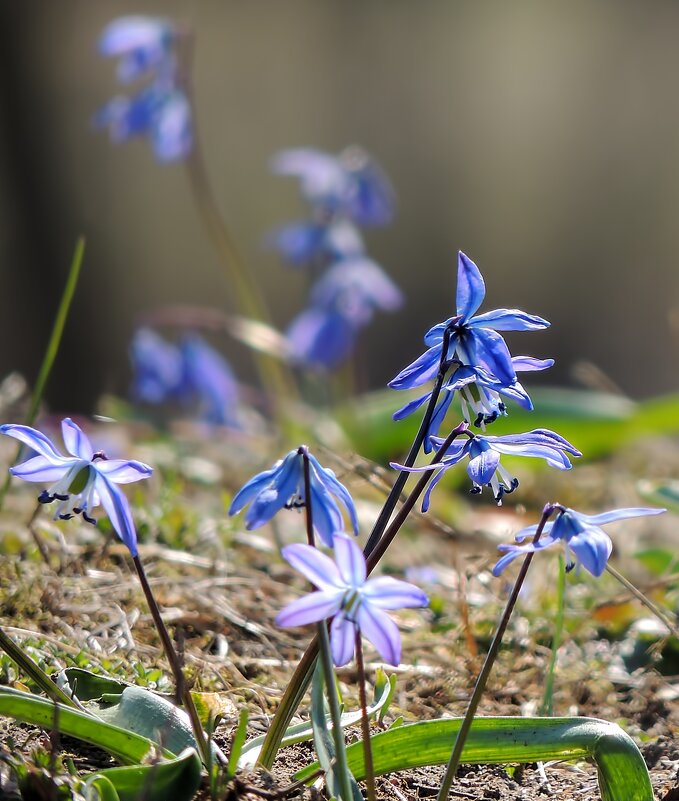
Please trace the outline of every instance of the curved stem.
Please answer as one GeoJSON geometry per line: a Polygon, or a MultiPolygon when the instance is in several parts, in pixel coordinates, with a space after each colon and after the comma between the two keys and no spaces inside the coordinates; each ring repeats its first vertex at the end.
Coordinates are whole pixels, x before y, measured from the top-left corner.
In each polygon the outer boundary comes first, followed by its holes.
{"type": "MultiPolygon", "coordinates": [[[[477,680],[464,717],[458,731],[452,753],[436,801],[444,801],[448,796],[452,783],[457,771],[468,734],[472,724],[482,695],[499,650],[505,632],[533,557],[535,553],[528,553],[524,560],[507,603],[505,609],[477,680]]],[[[532,542],[536,543],[542,534],[545,525],[555,508],[554,504],[547,504],[544,508],[542,516],[532,542]]]]}
{"type": "Polygon", "coordinates": [[[367,703],[365,685],[365,673],[363,656],[362,641],[360,630],[356,628],[355,648],[359,689],[359,696],[362,715],[361,721],[363,742],[365,770],[366,774],[366,785],[368,801],[376,801],[376,794],[374,768],[370,735],[370,724],[367,709],[367,703]]]}

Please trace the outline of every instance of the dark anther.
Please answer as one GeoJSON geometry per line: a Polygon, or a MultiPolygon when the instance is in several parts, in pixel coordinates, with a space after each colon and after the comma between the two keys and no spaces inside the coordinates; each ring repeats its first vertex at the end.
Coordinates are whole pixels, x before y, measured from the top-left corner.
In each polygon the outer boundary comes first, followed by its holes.
{"type": "Polygon", "coordinates": [[[54,496],[50,495],[47,490],[43,490],[38,497],[38,502],[44,504],[51,503],[55,499],[54,496]]]}
{"type": "Polygon", "coordinates": [[[108,460],[108,458],[104,451],[100,450],[94,453],[92,457],[92,461],[94,461],[98,459],[103,460],[108,460]]]}
{"type": "Polygon", "coordinates": [[[470,494],[477,494],[481,493],[482,488],[479,486],[474,485],[470,490],[469,489],[470,494]]]}
{"type": "Polygon", "coordinates": [[[305,507],[305,500],[297,498],[289,501],[285,505],[285,509],[300,509],[305,507]]]}
{"type": "Polygon", "coordinates": [[[570,562],[566,565],[565,569],[565,573],[569,573],[574,569],[576,565],[575,562],[570,562]]]}
{"type": "Polygon", "coordinates": [[[483,413],[479,413],[475,420],[474,421],[473,425],[478,428],[480,428],[482,423],[484,422],[485,417],[483,413]]]}
{"type": "Polygon", "coordinates": [[[91,517],[84,511],[82,511],[82,516],[85,521],[93,525],[96,525],[97,520],[91,517]]]}
{"type": "Polygon", "coordinates": [[[519,485],[519,481],[517,478],[513,478],[510,487],[506,487],[504,488],[504,492],[505,494],[509,494],[513,492],[517,489],[519,485]]]}
{"type": "Polygon", "coordinates": [[[506,405],[504,402],[500,402],[499,401],[498,406],[499,413],[504,414],[506,411],[506,405]]]}
{"type": "Polygon", "coordinates": [[[59,519],[65,520],[69,520],[73,518],[73,514],[60,514],[59,517],[59,519]]]}
{"type": "Polygon", "coordinates": [[[68,494],[64,495],[54,493],[53,498],[61,501],[65,501],[69,500],[69,496],[68,494]]]}

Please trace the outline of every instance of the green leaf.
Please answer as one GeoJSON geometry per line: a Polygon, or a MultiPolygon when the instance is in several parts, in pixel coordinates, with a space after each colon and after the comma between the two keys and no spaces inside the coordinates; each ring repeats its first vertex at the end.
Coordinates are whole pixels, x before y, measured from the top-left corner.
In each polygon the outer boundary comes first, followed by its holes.
{"type": "Polygon", "coordinates": [[[84,669],[72,667],[61,670],[57,677],[57,684],[69,695],[74,694],[80,701],[87,701],[100,698],[104,695],[120,695],[126,687],[131,686],[127,683],[104,676],[98,675],[84,669]]]}
{"type": "Polygon", "coordinates": [[[382,668],[378,666],[376,674],[373,697],[374,703],[378,703],[378,699],[384,695],[387,690],[386,699],[380,708],[377,720],[379,725],[383,725],[384,719],[394,695],[396,687],[396,676],[393,674],[389,677],[382,668]]]}
{"type": "Polygon", "coordinates": [[[238,768],[238,764],[244,747],[247,734],[247,727],[249,716],[247,707],[243,707],[240,712],[238,725],[234,736],[232,740],[231,748],[227,770],[228,775],[234,776],[238,768]]]}
{"type": "Polygon", "coordinates": [[[33,724],[49,730],[54,726],[55,706],[58,707],[58,720],[59,730],[63,733],[102,748],[124,763],[138,763],[143,761],[156,746],[150,739],[103,721],[90,714],[58,704],[43,698],[9,688],[0,687],[0,715],[8,716],[20,721],[33,724]]]}
{"type": "Polygon", "coordinates": [[[667,507],[676,512],[679,511],[679,481],[674,480],[660,481],[656,481],[644,480],[637,483],[637,489],[640,495],[647,501],[657,505],[667,507]]]}
{"type": "MultiPolygon", "coordinates": [[[[462,754],[462,762],[469,764],[495,764],[552,760],[590,759],[597,765],[602,801],[653,801],[654,796],[645,762],[633,740],[616,724],[591,718],[496,718],[475,718],[462,754]]],[[[376,775],[417,767],[443,764],[448,761],[462,719],[428,720],[391,729],[372,737],[374,766],[376,775]]],[[[362,743],[355,743],[346,748],[350,769],[359,781],[365,775],[362,743]]],[[[295,779],[303,781],[318,769],[317,763],[297,772],[295,779]]]]}
{"type": "Polygon", "coordinates": [[[87,801],[120,801],[120,797],[111,781],[103,775],[96,774],[87,778],[82,789],[82,793],[87,801]]]}
{"type": "Polygon", "coordinates": [[[100,771],[87,779],[86,785],[94,785],[100,793],[101,801],[137,801],[142,798],[146,801],[190,801],[200,786],[202,771],[202,762],[193,748],[184,750],[176,759],[151,764],[112,768],[100,771]],[[101,795],[101,788],[110,793],[109,786],[116,795],[101,795]]]}
{"type": "Polygon", "coordinates": [[[667,549],[659,548],[652,548],[639,551],[634,554],[635,558],[648,570],[655,575],[659,576],[669,572],[671,569],[676,568],[677,562],[676,556],[674,552],[667,549]]]}

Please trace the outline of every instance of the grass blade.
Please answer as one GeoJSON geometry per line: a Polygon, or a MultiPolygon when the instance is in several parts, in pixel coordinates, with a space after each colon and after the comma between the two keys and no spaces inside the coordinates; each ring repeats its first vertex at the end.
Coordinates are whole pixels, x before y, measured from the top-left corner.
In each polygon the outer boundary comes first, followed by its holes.
{"type": "MultiPolygon", "coordinates": [[[[533,718],[490,717],[475,719],[464,748],[461,761],[466,764],[495,764],[552,760],[589,759],[597,765],[602,801],[653,801],[654,796],[645,762],[633,740],[616,724],[592,718],[533,718]]],[[[425,721],[402,726],[377,734],[372,738],[374,766],[377,775],[405,769],[446,763],[449,759],[451,746],[459,730],[461,719],[425,721]]],[[[360,741],[347,747],[349,766],[354,776],[360,780],[364,775],[363,748],[360,741]]],[[[316,762],[296,774],[295,779],[302,780],[312,775],[319,768],[316,762]]]]}

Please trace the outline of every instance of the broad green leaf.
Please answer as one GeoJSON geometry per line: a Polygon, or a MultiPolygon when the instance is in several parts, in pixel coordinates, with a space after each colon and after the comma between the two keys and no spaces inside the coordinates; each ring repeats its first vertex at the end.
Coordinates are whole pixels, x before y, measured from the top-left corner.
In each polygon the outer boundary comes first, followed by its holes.
{"type": "Polygon", "coordinates": [[[126,687],[132,685],[104,676],[98,675],[84,669],[72,667],[61,670],[57,677],[57,685],[69,695],[73,695],[81,701],[87,701],[100,698],[105,694],[112,695],[121,694],[126,687]]]}
{"type": "Polygon", "coordinates": [[[113,783],[107,778],[100,774],[96,774],[87,778],[81,791],[86,801],[121,801],[113,783]]]}
{"type": "Polygon", "coordinates": [[[0,714],[50,730],[54,726],[55,706],[58,707],[58,725],[61,732],[99,747],[111,754],[124,763],[140,763],[157,746],[150,739],[103,721],[87,713],[55,703],[43,698],[14,690],[10,688],[0,687],[0,714]]]}
{"type": "Polygon", "coordinates": [[[677,560],[675,552],[661,548],[650,548],[639,551],[634,554],[635,558],[648,570],[655,575],[659,576],[668,572],[677,565],[677,560]]]}
{"type": "Polygon", "coordinates": [[[202,764],[195,749],[186,749],[175,759],[151,764],[112,768],[100,771],[87,779],[87,784],[94,784],[101,793],[102,786],[110,785],[116,794],[115,796],[101,796],[101,801],[137,801],[141,799],[148,801],[190,801],[200,786],[202,771],[202,764]]]}
{"type": "MultiPolygon", "coordinates": [[[[462,755],[462,762],[468,764],[495,764],[552,760],[589,759],[597,765],[602,801],[653,801],[654,796],[645,762],[633,740],[616,724],[591,718],[495,718],[475,718],[462,755]]],[[[448,761],[462,719],[424,721],[391,729],[372,736],[374,766],[376,775],[417,767],[443,764],[448,761]]],[[[359,780],[365,776],[362,743],[355,743],[346,748],[352,774],[359,780]]],[[[297,773],[294,779],[305,780],[319,768],[317,762],[297,773]]]]}

